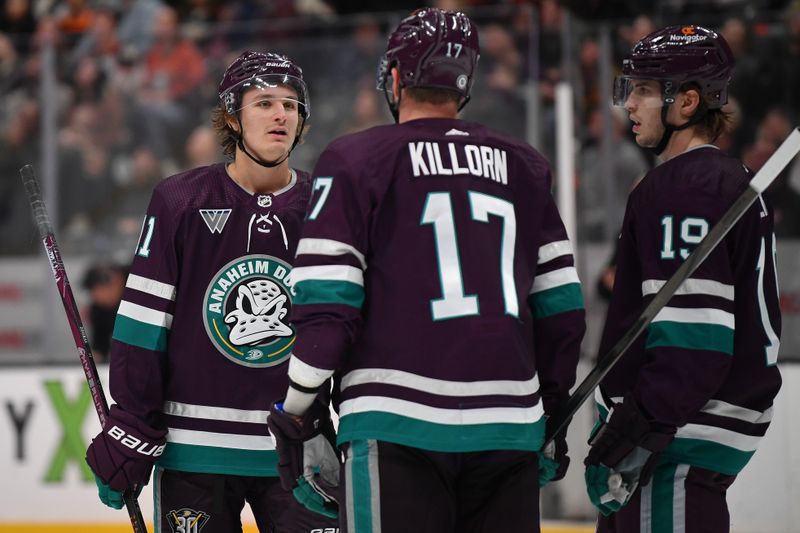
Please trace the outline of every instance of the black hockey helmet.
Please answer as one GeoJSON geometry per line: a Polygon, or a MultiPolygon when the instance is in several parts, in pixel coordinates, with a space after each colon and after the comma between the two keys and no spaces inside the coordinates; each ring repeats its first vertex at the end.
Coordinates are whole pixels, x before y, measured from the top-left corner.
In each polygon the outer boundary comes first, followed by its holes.
{"type": "MultiPolygon", "coordinates": [[[[380,62],[377,75],[377,87],[387,93],[391,91],[390,70],[396,66],[400,74],[400,88],[419,87],[453,90],[462,97],[459,110],[468,102],[480,53],[477,27],[466,14],[434,8],[423,8],[415,11],[401,22],[388,39],[387,49],[380,62]]],[[[397,110],[390,104],[394,115],[397,110]]]]}
{"type": "Polygon", "coordinates": [[[240,127],[238,133],[231,129],[231,133],[236,139],[238,147],[255,162],[264,167],[274,167],[286,160],[301,138],[307,120],[310,116],[310,101],[307,87],[303,78],[302,69],[286,56],[271,52],[245,51],[228,66],[218,87],[218,94],[221,104],[227,113],[235,115],[240,127]],[[238,113],[242,108],[242,95],[247,88],[260,88],[264,89],[281,85],[288,86],[294,89],[297,94],[298,111],[300,119],[293,144],[285,156],[275,161],[263,161],[250,154],[244,143],[243,127],[238,113]]]}
{"type": "Polygon", "coordinates": [[[631,80],[638,79],[656,80],[661,83],[663,104],[671,104],[683,84],[693,81],[698,86],[708,109],[720,109],[727,101],[727,90],[735,62],[731,49],[723,37],[716,32],[700,26],[688,25],[684,26],[671,26],[651,33],[635,44],[631,52],[623,59],[622,74],[616,78],[614,89],[614,104],[622,107],[631,91],[631,80]]]}
{"type": "Polygon", "coordinates": [[[303,78],[302,69],[286,56],[271,52],[266,53],[251,51],[245,51],[228,66],[219,85],[218,92],[219,98],[228,113],[232,114],[241,109],[241,96],[245,89],[252,87],[273,87],[279,85],[291,86],[297,93],[300,113],[306,120],[310,115],[310,104],[307,87],[303,78]]]}

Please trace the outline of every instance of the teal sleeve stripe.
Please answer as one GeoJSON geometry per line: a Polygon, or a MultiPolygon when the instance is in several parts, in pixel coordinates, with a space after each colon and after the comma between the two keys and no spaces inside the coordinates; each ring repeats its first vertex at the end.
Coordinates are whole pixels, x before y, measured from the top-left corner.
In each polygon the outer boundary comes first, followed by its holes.
{"type": "Polygon", "coordinates": [[[365,412],[346,415],[341,418],[338,435],[338,444],[361,439],[376,439],[428,450],[446,452],[467,452],[508,449],[513,450],[539,451],[544,441],[545,423],[544,418],[530,424],[495,423],[468,425],[457,425],[439,424],[383,412],[365,412]]]}
{"type": "Polygon", "coordinates": [[[166,351],[169,329],[141,322],[122,315],[117,314],[112,339],[141,348],[154,351],[166,351]]]}
{"type": "Polygon", "coordinates": [[[366,533],[374,533],[373,528],[372,503],[375,498],[379,496],[372,493],[372,482],[370,478],[369,457],[370,451],[368,442],[363,440],[357,440],[352,443],[352,461],[349,466],[351,477],[350,483],[352,487],[354,515],[352,519],[356,531],[366,533]]]}
{"type": "Polygon", "coordinates": [[[675,438],[662,454],[661,462],[669,461],[691,465],[729,475],[735,475],[743,469],[755,452],[749,451],[744,451],[707,440],[684,438],[675,438]]]}
{"type": "Polygon", "coordinates": [[[580,283],[570,283],[531,294],[529,298],[529,302],[533,312],[534,318],[538,319],[543,318],[573,310],[584,309],[584,304],[580,283]]]}
{"type": "Polygon", "coordinates": [[[727,327],[716,324],[688,323],[661,321],[649,324],[646,345],[646,349],[658,347],[670,347],[690,349],[718,351],[732,356],[733,351],[734,331],[727,327]]]}
{"type": "Polygon", "coordinates": [[[179,471],[216,474],[223,474],[247,476],[264,476],[273,477],[278,476],[277,469],[277,453],[273,450],[247,450],[185,444],[169,442],[166,447],[163,454],[157,464],[162,468],[179,471]]]}
{"type": "Polygon", "coordinates": [[[296,294],[293,300],[293,305],[314,304],[341,304],[351,306],[360,309],[364,300],[364,290],[362,286],[347,281],[327,280],[304,280],[295,284],[294,289],[296,294]]]}

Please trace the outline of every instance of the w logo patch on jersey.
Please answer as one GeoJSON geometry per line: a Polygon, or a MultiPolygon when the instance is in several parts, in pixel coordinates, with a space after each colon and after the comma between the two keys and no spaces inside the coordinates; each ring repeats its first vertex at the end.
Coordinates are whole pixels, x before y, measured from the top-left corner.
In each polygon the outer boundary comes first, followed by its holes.
{"type": "Polygon", "coordinates": [[[231,209],[200,209],[199,211],[203,220],[211,232],[212,233],[222,233],[224,227],[231,213],[231,209]]]}

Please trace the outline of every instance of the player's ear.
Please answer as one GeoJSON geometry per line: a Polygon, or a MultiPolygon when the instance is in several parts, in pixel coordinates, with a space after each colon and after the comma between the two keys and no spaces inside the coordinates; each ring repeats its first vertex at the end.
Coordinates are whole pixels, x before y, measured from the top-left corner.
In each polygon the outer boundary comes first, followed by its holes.
{"type": "Polygon", "coordinates": [[[239,123],[233,115],[226,113],[225,117],[225,121],[228,127],[233,131],[238,134],[239,132],[239,123]]]}
{"type": "Polygon", "coordinates": [[[691,118],[696,112],[701,103],[701,97],[699,91],[693,88],[691,88],[681,93],[682,97],[680,109],[681,115],[687,118],[691,118]]]}

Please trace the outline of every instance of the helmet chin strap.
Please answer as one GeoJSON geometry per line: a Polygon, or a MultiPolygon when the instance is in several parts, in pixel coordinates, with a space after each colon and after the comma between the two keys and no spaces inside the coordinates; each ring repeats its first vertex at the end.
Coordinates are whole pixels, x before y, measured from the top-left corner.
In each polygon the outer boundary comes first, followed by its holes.
{"type": "Polygon", "coordinates": [[[253,161],[259,165],[266,168],[273,168],[278,166],[287,160],[293,150],[300,140],[305,124],[305,119],[301,118],[302,122],[292,145],[284,156],[274,161],[265,161],[258,158],[251,154],[247,149],[244,142],[243,131],[243,126],[239,117],[237,116],[237,121],[239,125],[239,132],[233,132],[234,135],[237,141],[237,145],[243,153],[244,153],[253,161]]]}
{"type": "Polygon", "coordinates": [[[706,107],[702,105],[691,119],[684,124],[677,126],[667,123],[667,116],[669,108],[674,102],[662,106],[660,114],[664,132],[656,146],[648,148],[657,156],[660,156],[664,151],[671,138],[672,134],[677,131],[681,131],[702,121],[707,113],[706,107]]]}

